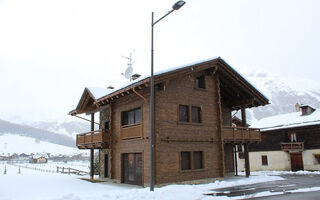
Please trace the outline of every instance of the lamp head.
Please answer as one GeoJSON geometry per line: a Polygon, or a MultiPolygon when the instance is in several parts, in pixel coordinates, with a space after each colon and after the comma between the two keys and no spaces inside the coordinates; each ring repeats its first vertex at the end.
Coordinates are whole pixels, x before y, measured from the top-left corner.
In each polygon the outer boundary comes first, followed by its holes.
{"type": "Polygon", "coordinates": [[[187,2],[180,0],[176,2],[172,7],[173,10],[178,10],[187,2]]]}

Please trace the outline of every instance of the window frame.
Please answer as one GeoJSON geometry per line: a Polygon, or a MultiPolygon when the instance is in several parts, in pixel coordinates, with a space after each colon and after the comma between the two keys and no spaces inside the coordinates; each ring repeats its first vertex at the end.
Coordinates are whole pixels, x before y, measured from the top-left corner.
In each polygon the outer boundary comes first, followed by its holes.
{"type": "Polygon", "coordinates": [[[197,106],[191,106],[191,122],[194,123],[202,123],[202,111],[201,107],[197,106]],[[194,108],[198,110],[196,112],[198,116],[197,116],[198,118],[195,122],[194,120],[194,108]]]}
{"type": "Polygon", "coordinates": [[[182,172],[195,171],[199,171],[204,170],[205,166],[204,165],[204,151],[180,151],[180,171],[182,172]],[[183,153],[186,154],[187,152],[189,159],[189,165],[188,169],[185,169],[184,167],[183,160],[184,156],[182,155],[183,153]],[[195,154],[200,152],[200,157],[198,157],[200,162],[200,168],[196,167],[196,163],[195,154]]]}
{"type": "Polygon", "coordinates": [[[179,104],[178,109],[178,114],[179,122],[186,123],[190,122],[189,111],[189,107],[190,106],[186,105],[179,104]],[[186,108],[186,120],[182,120],[181,115],[181,108],[186,108]]]}
{"type": "Polygon", "coordinates": [[[206,82],[205,75],[198,75],[200,76],[196,76],[195,81],[195,88],[198,89],[202,89],[202,90],[206,89],[206,82]]]}
{"type": "Polygon", "coordinates": [[[261,162],[262,166],[268,166],[268,156],[266,155],[261,155],[261,162]]]}
{"type": "Polygon", "coordinates": [[[179,104],[178,107],[178,123],[185,124],[197,125],[201,125],[203,123],[202,112],[202,106],[192,105],[179,104]],[[186,120],[182,120],[181,113],[181,107],[186,108],[187,115],[186,113],[186,120]],[[194,115],[193,108],[197,108],[197,112],[196,110],[198,116],[198,120],[196,121],[194,121],[194,115]]]}
{"type": "Polygon", "coordinates": [[[142,123],[142,108],[140,107],[138,107],[136,108],[124,111],[121,112],[121,127],[124,127],[137,125],[142,123]],[[138,118],[137,115],[137,111],[139,111],[140,109],[140,117],[138,118]],[[130,120],[130,116],[133,116],[133,121],[130,120]],[[140,119],[138,122],[137,118],[138,119],[140,119]],[[125,121],[126,123],[123,122],[125,121]]]}

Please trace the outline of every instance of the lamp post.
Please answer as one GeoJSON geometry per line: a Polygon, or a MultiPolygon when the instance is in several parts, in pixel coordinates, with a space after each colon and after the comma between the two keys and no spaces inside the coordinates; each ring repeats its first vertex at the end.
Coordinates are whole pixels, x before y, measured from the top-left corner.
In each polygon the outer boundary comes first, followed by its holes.
{"type": "Polygon", "coordinates": [[[150,119],[151,123],[150,128],[151,129],[150,134],[150,184],[150,191],[154,191],[154,65],[154,60],[153,37],[154,30],[153,32],[154,25],[155,25],[164,18],[173,12],[173,11],[178,10],[185,4],[185,2],[180,0],[181,1],[177,1],[172,7],[172,10],[168,12],[163,16],[154,22],[154,12],[152,12],[151,36],[151,67],[150,86],[150,119]]]}

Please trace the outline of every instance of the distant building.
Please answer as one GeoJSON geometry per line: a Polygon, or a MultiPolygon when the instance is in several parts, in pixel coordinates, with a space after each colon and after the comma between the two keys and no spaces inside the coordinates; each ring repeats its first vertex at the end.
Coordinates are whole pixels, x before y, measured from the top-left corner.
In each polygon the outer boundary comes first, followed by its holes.
{"type": "Polygon", "coordinates": [[[35,154],[37,155],[32,155],[34,156],[30,157],[30,161],[28,162],[33,163],[47,163],[48,161],[48,156],[46,155],[41,155],[35,154]]]}
{"type": "MultiPolygon", "coordinates": [[[[296,112],[264,118],[252,125],[261,129],[261,143],[257,144],[253,144],[249,146],[250,151],[249,155],[250,159],[250,167],[252,171],[263,170],[290,170],[294,171],[301,170],[320,170],[320,109],[316,109],[309,105],[296,105],[296,112]]],[[[244,166],[244,161],[240,159],[240,168],[244,166]]]]}

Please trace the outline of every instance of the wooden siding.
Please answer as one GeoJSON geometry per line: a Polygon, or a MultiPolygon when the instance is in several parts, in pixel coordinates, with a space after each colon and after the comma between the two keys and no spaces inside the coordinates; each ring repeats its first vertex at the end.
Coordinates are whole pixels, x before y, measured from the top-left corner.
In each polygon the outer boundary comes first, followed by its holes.
{"type": "Polygon", "coordinates": [[[164,86],[160,90],[156,90],[155,110],[156,158],[156,184],[160,184],[201,179],[206,178],[210,178],[221,177],[222,172],[221,163],[221,150],[220,146],[221,142],[218,133],[217,105],[216,100],[217,98],[215,80],[215,76],[205,76],[206,85],[206,89],[199,89],[195,88],[195,82],[197,74],[188,75],[164,82],[164,86]],[[203,151],[203,169],[181,171],[180,156],[182,151],[203,151]],[[201,108],[201,123],[183,122],[179,122],[179,105],[196,106],[201,108]]]}
{"type": "Polygon", "coordinates": [[[124,127],[121,127],[121,131],[120,136],[121,139],[126,139],[141,138],[142,136],[142,124],[140,123],[141,124],[132,125],[124,127]]]}

